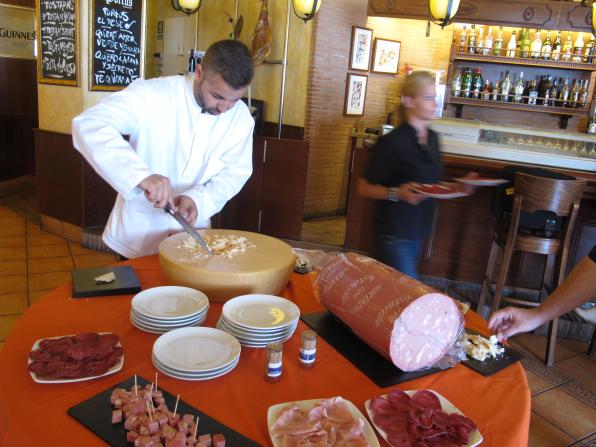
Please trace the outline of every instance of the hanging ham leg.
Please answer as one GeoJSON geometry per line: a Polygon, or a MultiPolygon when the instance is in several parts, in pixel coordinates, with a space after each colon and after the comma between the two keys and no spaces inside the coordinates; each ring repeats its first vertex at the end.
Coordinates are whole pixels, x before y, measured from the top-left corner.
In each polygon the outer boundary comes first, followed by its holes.
{"type": "Polygon", "coordinates": [[[260,65],[271,52],[272,40],[272,34],[269,25],[267,0],[263,0],[260,17],[255,30],[250,41],[250,47],[253,57],[254,66],[260,65]]]}

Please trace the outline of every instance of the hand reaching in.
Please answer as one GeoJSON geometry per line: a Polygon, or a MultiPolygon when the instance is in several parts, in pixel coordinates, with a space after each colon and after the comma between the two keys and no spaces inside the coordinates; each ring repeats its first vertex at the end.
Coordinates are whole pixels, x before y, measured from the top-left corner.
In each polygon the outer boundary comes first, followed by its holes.
{"type": "Polygon", "coordinates": [[[502,341],[516,334],[531,331],[537,327],[544,323],[538,311],[534,309],[527,309],[512,307],[508,307],[499,310],[492,315],[489,320],[488,325],[492,333],[496,334],[498,339],[502,341]]]}
{"type": "Polygon", "coordinates": [[[139,187],[144,190],[145,197],[157,208],[163,208],[168,202],[173,207],[174,205],[171,186],[169,179],[167,177],[157,174],[152,174],[138,184],[139,187]]]}

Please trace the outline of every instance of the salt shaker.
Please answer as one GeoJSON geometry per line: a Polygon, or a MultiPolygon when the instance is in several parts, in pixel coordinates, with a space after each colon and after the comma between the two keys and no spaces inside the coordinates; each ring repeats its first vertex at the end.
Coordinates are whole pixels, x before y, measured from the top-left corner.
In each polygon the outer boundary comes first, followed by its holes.
{"type": "Polygon", "coordinates": [[[265,378],[267,381],[274,382],[278,381],[280,379],[282,372],[282,358],[283,344],[281,343],[272,342],[267,344],[267,349],[265,369],[265,378]]]}
{"type": "Polygon", "coordinates": [[[314,331],[310,330],[304,330],[301,335],[301,345],[299,355],[300,364],[302,367],[309,368],[313,366],[315,361],[316,353],[316,339],[317,335],[314,331]]]}

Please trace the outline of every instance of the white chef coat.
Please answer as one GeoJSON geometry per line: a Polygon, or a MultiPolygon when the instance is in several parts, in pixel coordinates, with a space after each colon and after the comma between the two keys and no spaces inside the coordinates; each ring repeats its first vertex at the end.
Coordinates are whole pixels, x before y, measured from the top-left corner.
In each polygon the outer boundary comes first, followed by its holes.
{"type": "Polygon", "coordinates": [[[72,128],[74,146],[104,180],[119,193],[103,234],[103,241],[115,251],[128,258],[132,258],[156,253],[160,242],[169,235],[181,230],[180,225],[161,209],[154,208],[137,185],[144,179],[154,173],[169,177],[174,195],[187,195],[193,199],[198,210],[197,228],[208,227],[210,217],[220,211],[228,200],[238,193],[252,173],[252,137],[254,122],[245,104],[240,100],[228,111],[217,116],[204,113],[195,100],[192,89],[194,76],[171,76],[147,80],[137,80],[125,89],[111,95],[74,118],[72,128]],[[129,135],[129,143],[123,139],[122,135],[129,135]]]}

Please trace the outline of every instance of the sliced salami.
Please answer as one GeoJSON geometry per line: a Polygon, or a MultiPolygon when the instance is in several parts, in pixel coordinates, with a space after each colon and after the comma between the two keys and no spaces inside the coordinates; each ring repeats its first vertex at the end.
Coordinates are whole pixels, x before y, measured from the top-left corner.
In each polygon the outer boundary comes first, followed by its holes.
{"type": "Polygon", "coordinates": [[[365,256],[354,253],[341,254],[323,269],[319,275],[317,291],[321,303],[331,312],[351,328],[354,333],[403,371],[414,371],[430,367],[440,360],[454,344],[463,328],[463,315],[454,300],[444,295],[437,293],[429,287],[379,262],[365,256]]]}

